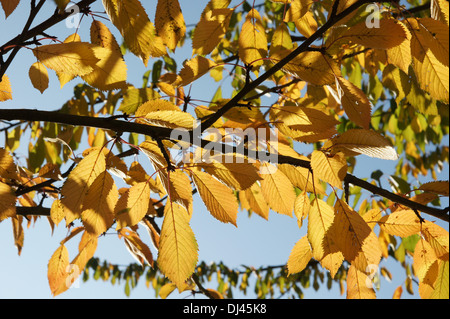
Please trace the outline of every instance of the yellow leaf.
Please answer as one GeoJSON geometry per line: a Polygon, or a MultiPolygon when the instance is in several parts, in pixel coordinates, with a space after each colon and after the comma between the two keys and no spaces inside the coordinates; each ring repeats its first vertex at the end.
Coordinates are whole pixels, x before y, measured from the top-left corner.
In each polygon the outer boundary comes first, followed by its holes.
{"type": "Polygon", "coordinates": [[[31,65],[31,66],[29,70],[29,76],[33,86],[42,93],[48,88],[49,79],[48,76],[48,72],[44,65],[40,62],[36,62],[31,65]]]}
{"type": "Polygon", "coordinates": [[[179,170],[175,170],[177,171],[166,173],[164,171],[160,171],[159,175],[162,184],[168,195],[171,202],[177,203],[184,207],[187,211],[190,216],[192,212],[193,197],[192,196],[192,189],[190,181],[187,175],[179,170]]]}
{"type": "Polygon", "coordinates": [[[236,226],[238,207],[237,199],[230,188],[220,182],[207,173],[197,170],[192,170],[193,179],[201,198],[212,216],[222,222],[227,223],[229,222],[236,226]]]}
{"type": "Polygon", "coordinates": [[[194,233],[190,227],[188,220],[188,213],[178,205],[173,205],[169,202],[165,211],[163,223],[161,229],[161,233],[158,260],[158,267],[164,275],[178,287],[178,289],[182,288],[186,280],[193,274],[198,258],[198,248],[194,233]]]}
{"type": "Polygon", "coordinates": [[[159,296],[161,299],[165,299],[175,290],[176,286],[174,283],[168,283],[164,285],[163,285],[160,290],[159,292],[159,296]]]}
{"type": "Polygon", "coordinates": [[[270,55],[271,55],[275,52],[281,50],[290,50],[293,48],[293,44],[287,25],[284,23],[280,23],[275,30],[272,37],[270,49],[270,55]]]}
{"type": "Polygon", "coordinates": [[[366,21],[361,22],[351,27],[341,35],[346,38],[346,39],[363,46],[375,49],[387,49],[395,47],[401,44],[407,38],[407,34],[405,30],[405,26],[396,20],[394,19],[381,19],[379,27],[368,27],[366,21]]]}
{"type": "Polygon", "coordinates": [[[95,150],[87,154],[71,172],[64,184],[61,190],[62,197],[61,202],[64,208],[66,217],[66,223],[67,225],[77,218],[81,217],[81,208],[87,192],[94,181],[106,168],[106,164],[105,155],[99,150],[95,150]]]}
{"type": "Polygon", "coordinates": [[[435,40],[429,32],[424,32],[423,28],[414,32],[411,42],[411,49],[413,60],[413,67],[419,84],[421,89],[429,93],[432,97],[445,103],[449,103],[449,69],[448,65],[444,65],[435,55],[436,50],[429,49],[432,47],[435,40]]]}
{"type": "Polygon", "coordinates": [[[193,82],[204,75],[212,68],[217,64],[213,60],[208,59],[201,56],[197,56],[185,62],[175,82],[172,83],[172,85],[177,86],[185,86],[193,82]]]}
{"type": "Polygon", "coordinates": [[[97,236],[109,229],[113,223],[114,219],[114,209],[118,199],[118,191],[113,179],[110,174],[104,171],[98,175],[90,186],[86,195],[83,201],[81,217],[84,226],[87,232],[97,236]]]}
{"type": "Polygon", "coordinates": [[[324,153],[325,152],[314,150],[311,156],[311,167],[315,176],[331,185],[343,190],[342,184],[345,177],[347,173],[347,162],[345,158],[342,153],[337,153],[333,156],[329,156],[324,153]]]}
{"type": "Polygon", "coordinates": [[[438,265],[439,263],[438,275],[434,285],[434,290],[430,297],[432,299],[444,299],[448,300],[449,298],[449,262],[447,261],[439,261],[438,265]]]}
{"type": "Polygon", "coordinates": [[[293,22],[297,21],[305,15],[309,10],[311,6],[314,2],[314,0],[292,0],[289,8],[286,13],[286,15],[284,19],[284,21],[289,21],[293,22]]]}
{"type": "Polygon", "coordinates": [[[122,101],[118,110],[124,113],[129,114],[134,114],[139,107],[147,102],[161,97],[159,93],[151,88],[136,88],[130,85],[127,90],[124,92],[124,96],[122,101]]]}
{"type": "Polygon", "coordinates": [[[129,226],[133,226],[139,223],[149,211],[150,195],[150,188],[148,182],[141,182],[136,184],[131,187],[121,196],[116,205],[114,213],[117,224],[116,229],[120,229],[129,226]]]}
{"type": "MultiPolygon", "coordinates": [[[[335,81],[335,77],[340,76],[340,69],[334,61],[320,52],[314,51],[300,53],[289,62],[282,67],[282,70],[307,82],[317,85],[322,85],[333,84],[335,81]]],[[[273,63],[277,63],[292,52],[289,50],[284,50],[282,51],[277,51],[270,55],[270,59],[273,63]]]]}
{"type": "Polygon", "coordinates": [[[59,294],[67,289],[66,284],[67,273],[67,269],[69,265],[69,256],[68,251],[65,245],[60,245],[53,254],[50,259],[48,264],[48,268],[47,275],[51,292],[55,296],[59,294]]]}
{"type": "Polygon", "coordinates": [[[418,277],[419,281],[423,281],[428,271],[432,265],[437,259],[437,257],[433,249],[429,243],[425,240],[421,238],[417,243],[414,250],[413,263],[414,274],[418,277]]]}
{"type": "Polygon", "coordinates": [[[52,203],[52,204],[50,212],[50,217],[54,224],[57,225],[60,223],[65,216],[64,212],[64,208],[62,205],[60,200],[58,199],[52,203]]]}
{"type": "Polygon", "coordinates": [[[343,92],[343,95],[341,99],[342,106],[345,112],[351,121],[363,128],[368,130],[370,126],[372,105],[367,97],[362,90],[346,79],[342,77],[338,77],[338,81],[343,92]]]}
{"type": "Polygon", "coordinates": [[[311,204],[308,196],[306,192],[304,190],[302,193],[297,196],[294,205],[294,212],[297,218],[297,223],[298,221],[299,228],[301,228],[303,221],[308,215],[311,208],[311,204]]]}
{"type": "Polygon", "coordinates": [[[10,186],[0,181],[0,221],[1,221],[9,217],[13,217],[16,213],[16,207],[15,205],[16,201],[16,197],[14,193],[14,192],[10,186]]]}
{"type": "Polygon", "coordinates": [[[82,42],[70,42],[66,43],[54,44],[40,46],[34,49],[33,52],[37,59],[48,68],[53,70],[58,73],[62,73],[71,76],[80,76],[85,75],[93,71],[96,64],[99,60],[95,55],[95,54],[90,43],[82,42]]]}
{"type": "Polygon", "coordinates": [[[394,236],[407,237],[419,233],[421,228],[420,221],[416,215],[413,210],[406,209],[404,210],[397,210],[391,214],[383,217],[379,220],[379,222],[383,230],[387,233],[394,236]]]}
{"type": "Polygon", "coordinates": [[[430,9],[431,17],[436,20],[439,21],[444,22],[447,26],[448,28],[449,24],[449,2],[444,0],[432,0],[430,3],[430,9]]]}
{"type": "Polygon", "coordinates": [[[449,261],[449,232],[440,226],[426,220],[422,225],[421,234],[434,250],[438,258],[444,260],[449,261]]]}
{"type": "Polygon", "coordinates": [[[262,23],[259,13],[254,8],[247,13],[245,22],[243,23],[241,31],[239,35],[239,47],[238,54],[241,60],[246,64],[251,64],[255,67],[263,64],[262,59],[266,57],[268,49],[267,39],[265,33],[265,29],[262,23]]]}
{"type": "Polygon", "coordinates": [[[290,128],[294,130],[299,130],[303,132],[310,132],[321,133],[335,128],[339,122],[334,116],[329,114],[325,108],[317,107],[288,106],[284,105],[285,106],[279,106],[275,111],[277,120],[282,121],[290,128]]]}
{"type": "Polygon", "coordinates": [[[318,260],[324,268],[328,269],[333,278],[343,262],[344,257],[337,244],[335,234],[329,231],[334,222],[335,213],[332,207],[322,200],[320,199],[315,199],[309,212],[308,219],[308,239],[311,245],[314,259],[318,260]]]}
{"type": "Polygon", "coordinates": [[[403,290],[402,286],[399,286],[395,289],[392,299],[400,299],[402,294],[403,290]]]}
{"type": "MultiPolygon", "coordinates": [[[[299,167],[288,164],[278,164],[278,169],[282,171],[288,178],[294,186],[306,191],[306,192],[320,194],[324,195],[325,191],[322,186],[317,176],[311,174],[307,168],[299,167]],[[314,182],[312,181],[314,177],[314,182]]],[[[307,160],[306,156],[304,159],[307,160]]]]}
{"type": "Polygon", "coordinates": [[[370,273],[370,268],[379,264],[381,257],[381,250],[378,238],[362,217],[343,201],[338,199],[335,205],[335,210],[336,216],[334,220],[334,224],[330,232],[334,232],[334,237],[343,254],[345,259],[360,271],[370,273]]]}
{"type": "Polygon", "coordinates": [[[263,195],[260,185],[257,183],[255,183],[244,191],[245,197],[249,204],[249,209],[253,212],[265,219],[268,220],[269,212],[269,207],[267,204],[266,200],[263,195]]]}
{"type": "Polygon", "coordinates": [[[111,32],[102,22],[97,20],[93,20],[90,29],[90,35],[91,43],[113,51],[115,55],[122,56],[121,49],[114,36],[111,32]]]}
{"type": "MultiPolygon", "coordinates": [[[[421,18],[417,20],[419,26],[420,40],[423,41],[423,45],[431,50],[435,56],[440,62],[446,66],[449,66],[449,28],[445,23],[437,21],[431,18],[421,18]]],[[[416,34],[417,37],[417,30],[415,30],[416,34]]]]}
{"type": "Polygon", "coordinates": [[[307,11],[302,17],[295,21],[294,22],[297,29],[301,34],[307,37],[309,37],[317,31],[318,27],[318,25],[314,17],[314,13],[307,11]]]}
{"type": "Polygon", "coordinates": [[[398,154],[387,139],[375,131],[362,129],[349,129],[349,130],[336,137],[331,140],[332,144],[332,148],[336,151],[341,151],[347,156],[353,156],[363,154],[372,157],[389,160],[398,160],[398,154]]]}
{"type": "Polygon", "coordinates": [[[0,0],[0,2],[2,6],[5,13],[5,18],[9,18],[8,17],[16,8],[20,1],[21,0],[0,0]]]}
{"type": "Polygon", "coordinates": [[[153,260],[153,256],[148,246],[142,241],[137,233],[128,229],[122,228],[119,232],[119,237],[123,236],[125,244],[127,249],[130,253],[143,267],[147,264],[153,267],[154,263],[153,260]]]}
{"type": "MultiPolygon", "coordinates": [[[[404,28],[405,34],[406,34],[406,38],[400,45],[390,48],[386,50],[386,54],[389,62],[401,69],[401,70],[407,74],[412,61],[411,50],[411,35],[410,31],[406,28],[404,28]]],[[[398,22],[401,23],[403,22],[398,22]]]]}
{"type": "Polygon", "coordinates": [[[8,178],[13,179],[17,179],[17,171],[16,166],[14,162],[14,160],[10,153],[6,149],[2,148],[0,148],[0,177],[8,178]]]}
{"type": "Polygon", "coordinates": [[[165,44],[170,50],[174,51],[179,41],[183,38],[185,34],[186,28],[184,20],[178,0],[158,0],[155,17],[155,24],[156,30],[158,34],[162,39],[165,44]]]}
{"type": "Polygon", "coordinates": [[[0,102],[1,102],[12,99],[12,91],[9,79],[7,75],[3,75],[3,76],[0,83],[0,102]]]}
{"type": "Polygon", "coordinates": [[[433,182],[429,182],[422,184],[419,188],[419,189],[426,192],[430,192],[445,196],[449,196],[449,181],[431,181],[433,182]]]}
{"type": "Polygon", "coordinates": [[[376,295],[374,289],[372,288],[372,284],[370,279],[364,272],[359,270],[355,266],[351,265],[348,270],[347,275],[347,299],[376,299],[376,295]]]}
{"type": "Polygon", "coordinates": [[[123,37],[128,49],[142,60],[146,67],[148,63],[149,57],[159,57],[166,54],[166,49],[161,38],[156,35],[156,31],[154,26],[149,19],[148,16],[139,0],[103,0],[102,2],[111,21],[119,31],[123,37]]]}
{"type": "Polygon", "coordinates": [[[312,257],[311,248],[307,236],[304,236],[295,244],[289,256],[288,263],[287,261],[288,275],[289,275],[301,272],[308,264],[312,257]]]}
{"type": "Polygon", "coordinates": [[[127,77],[127,67],[121,55],[116,51],[96,45],[92,45],[92,49],[95,55],[99,60],[95,65],[92,72],[81,76],[82,79],[92,86],[101,90],[105,91],[107,90],[122,89],[127,87],[126,81],[127,77]]]}
{"type": "Polygon", "coordinates": [[[68,276],[66,279],[66,287],[69,288],[73,283],[82,273],[87,263],[93,256],[96,250],[98,242],[97,236],[94,236],[85,231],[83,234],[78,247],[79,252],[75,258],[71,261],[70,266],[67,270],[68,272],[68,276]]]}
{"type": "Polygon", "coordinates": [[[283,172],[271,164],[262,162],[261,167],[270,173],[261,175],[264,179],[260,181],[262,193],[271,209],[280,214],[292,216],[292,213],[296,196],[293,185],[283,172]]]}
{"type": "Polygon", "coordinates": [[[261,179],[258,173],[257,169],[253,164],[249,163],[237,163],[215,162],[212,163],[198,163],[197,167],[198,166],[204,169],[208,173],[214,176],[220,180],[228,186],[236,190],[244,190],[250,187],[257,181],[261,179]]]}
{"type": "Polygon", "coordinates": [[[232,14],[234,10],[230,8],[222,8],[212,9],[205,8],[199,22],[194,30],[192,40],[193,54],[204,55],[211,53],[214,48],[218,45],[225,34],[228,28],[232,14]]]}
{"type": "Polygon", "coordinates": [[[175,129],[180,128],[193,129],[195,125],[196,120],[193,116],[186,112],[183,112],[179,109],[175,111],[156,111],[150,112],[145,115],[145,122],[149,124],[161,126],[175,129]]]}

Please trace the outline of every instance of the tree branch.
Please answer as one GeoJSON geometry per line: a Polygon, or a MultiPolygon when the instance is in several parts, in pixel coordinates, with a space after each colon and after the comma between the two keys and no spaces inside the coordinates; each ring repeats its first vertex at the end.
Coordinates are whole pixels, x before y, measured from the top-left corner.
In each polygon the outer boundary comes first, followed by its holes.
{"type": "MultiPolygon", "coordinates": [[[[11,50],[12,51],[5,62],[0,65],[0,83],[3,76],[12,62],[15,56],[22,47],[23,43],[41,34],[45,33],[46,30],[70,16],[72,12],[65,12],[59,13],[57,9],[54,14],[49,18],[38,25],[30,29],[31,25],[40,9],[45,2],[45,0],[41,0],[37,5],[31,7],[30,14],[28,19],[21,34],[12,39],[0,47],[0,55],[4,55],[11,50]]],[[[80,9],[81,12],[96,0],[82,0],[76,4],[80,9]]]]}
{"type": "MultiPolygon", "coordinates": [[[[171,135],[178,130],[161,127],[106,118],[102,118],[65,114],[52,111],[43,111],[24,109],[0,109],[0,119],[52,122],[69,125],[88,126],[111,130],[118,132],[140,133],[151,137],[155,139],[171,139],[171,136],[185,136],[186,131],[179,131],[180,134],[171,135]]],[[[423,205],[388,191],[365,181],[348,173],[345,178],[344,182],[353,184],[390,200],[410,208],[418,210],[430,215],[448,222],[449,221],[448,208],[443,209],[439,209],[423,205]]],[[[238,148],[227,146],[221,143],[190,137],[190,141],[183,141],[202,148],[208,146],[224,153],[229,152],[234,153],[238,152],[238,148]]],[[[303,160],[279,154],[275,154],[277,157],[277,162],[281,164],[288,164],[311,169],[310,162],[306,160],[303,160]]],[[[251,151],[244,149],[248,157],[255,160],[266,158],[271,155],[264,151],[251,151]]]]}

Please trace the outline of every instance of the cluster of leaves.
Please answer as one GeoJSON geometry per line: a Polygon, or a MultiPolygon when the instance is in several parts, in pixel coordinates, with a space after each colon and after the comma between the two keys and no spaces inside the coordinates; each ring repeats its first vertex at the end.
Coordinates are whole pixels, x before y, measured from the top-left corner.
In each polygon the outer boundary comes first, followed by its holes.
{"type": "MultiPolygon", "coordinates": [[[[194,30],[188,33],[178,0],[158,0],[153,25],[139,0],[102,0],[108,18],[124,40],[120,46],[109,27],[94,18],[91,24],[89,43],[74,34],[55,44],[41,45],[37,40],[31,49],[36,59],[30,66],[30,81],[42,93],[48,88],[48,69],[55,71],[61,86],[78,77],[86,83],[76,87],[74,97],[57,112],[0,110],[1,119],[35,121],[31,124],[14,123],[4,129],[7,143],[0,150],[0,221],[12,220],[16,246],[23,246],[22,215],[46,215],[53,228],[64,221],[70,232],[51,257],[48,266],[48,276],[51,293],[55,296],[67,290],[83,269],[99,268],[92,259],[102,234],[113,229],[143,266],[147,264],[161,272],[170,282],[159,278],[154,270],[147,272],[147,281],[166,295],[176,287],[179,291],[199,289],[210,297],[233,297],[224,280],[217,290],[204,289],[200,281],[211,276],[204,264],[198,265],[198,244],[189,223],[193,213],[193,191],[197,192],[210,214],[221,222],[236,225],[239,208],[269,219],[269,211],[295,217],[300,228],[307,228],[307,234],[296,243],[287,259],[287,271],[275,275],[267,268],[264,281],[258,270],[257,297],[273,296],[271,288],[275,282],[282,294],[292,290],[301,296],[298,280],[307,287],[312,268],[319,277],[318,264],[328,271],[329,278],[346,284],[347,298],[375,298],[375,290],[368,284],[373,267],[378,267],[382,258],[393,256],[409,267],[404,255],[413,256],[412,271],[419,281],[419,291],[422,298],[448,298],[448,231],[423,217],[420,211],[448,221],[448,209],[434,210],[425,205],[432,203],[440,205],[440,196],[449,196],[449,181],[432,181],[415,188],[407,181],[408,177],[435,173],[448,159],[448,146],[441,145],[443,136],[448,135],[449,82],[448,77],[448,1],[432,0],[429,16],[414,16],[395,2],[369,7],[368,1],[273,0],[257,6],[246,2],[230,8],[231,0],[212,0],[206,5],[194,30]],[[372,172],[373,184],[353,177],[350,173],[361,155],[396,161],[401,158],[392,182],[397,188],[393,194],[374,186],[384,172],[372,172]],[[224,81],[225,66],[232,65],[230,98],[224,97],[220,86],[208,105],[193,105],[191,96],[183,89],[208,74],[217,82],[224,81]],[[151,82],[147,71],[142,88],[127,83],[126,50],[140,58],[146,67],[154,59],[151,82]],[[278,164],[236,153],[223,155],[231,131],[233,145],[278,155],[278,164]],[[277,140],[255,145],[235,132],[262,129],[265,133],[277,129],[277,140]],[[25,128],[31,131],[28,167],[18,165],[12,153],[18,148],[25,128]],[[170,57],[189,35],[192,40],[192,57],[178,70],[174,59],[170,57]],[[361,196],[361,187],[388,198],[349,204],[348,195],[361,196]],[[193,138],[199,121],[202,129],[199,146],[191,140],[175,140],[172,133],[175,128],[193,138]],[[125,158],[136,153],[145,154],[152,164],[153,172],[137,161],[126,162],[125,158]],[[71,261],[66,244],[80,233],[81,238],[76,255],[71,261]],[[158,259],[139,235],[138,228],[148,229],[158,259]],[[37,193],[53,198],[51,208],[44,209],[37,193]],[[302,143],[315,146],[310,154],[301,154],[296,147],[302,143]],[[73,151],[86,147],[81,141],[85,133],[89,145],[79,158],[73,151]],[[181,154],[174,152],[185,142],[193,144],[181,154]],[[267,93],[276,93],[277,98],[269,103],[263,99],[267,93]],[[161,230],[153,221],[163,216],[161,230]],[[65,173],[60,172],[62,165],[71,163],[65,173]]],[[[2,74],[0,85],[0,102],[12,98],[12,89],[7,76],[2,74]]],[[[237,285],[236,276],[242,276],[240,286],[245,292],[248,273],[227,270],[228,285],[237,285]]],[[[104,265],[99,276],[116,278],[117,270],[104,265]]],[[[143,273],[130,266],[127,279],[143,273]]],[[[218,266],[213,270],[220,284],[223,270],[218,266]]],[[[69,1],[56,1],[62,12],[69,1]]],[[[12,48],[8,45],[0,51],[4,54],[12,48]]],[[[32,5],[32,15],[40,7],[32,5]]]]}

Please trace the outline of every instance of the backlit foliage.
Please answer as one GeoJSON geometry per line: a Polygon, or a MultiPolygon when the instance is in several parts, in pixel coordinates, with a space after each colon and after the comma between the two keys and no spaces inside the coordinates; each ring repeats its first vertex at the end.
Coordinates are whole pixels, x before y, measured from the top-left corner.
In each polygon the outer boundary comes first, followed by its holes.
{"type": "MultiPolygon", "coordinates": [[[[79,276],[114,282],[124,280],[127,295],[141,277],[163,299],[174,290],[200,292],[212,298],[233,298],[233,291],[246,292],[251,283],[258,299],[278,296],[303,297],[305,287],[337,284],[348,298],[376,298],[375,269],[388,279],[391,272],[379,264],[383,259],[396,259],[405,269],[405,284],[398,287],[393,297],[400,298],[404,289],[412,294],[411,278],[417,279],[421,298],[448,298],[449,239],[448,234],[448,207],[441,203],[449,193],[449,181],[437,181],[437,173],[448,165],[448,147],[442,140],[448,135],[449,107],[449,2],[433,0],[426,6],[419,0],[385,2],[288,0],[232,2],[228,0],[195,1],[204,5],[196,26],[187,26],[181,9],[192,1],[154,0],[155,17],[149,17],[140,0],[102,0],[103,20],[88,10],[95,1],[82,1],[78,4],[86,16],[79,28],[89,28],[90,37],[82,39],[76,32],[63,39],[40,39],[27,28],[23,36],[1,47],[0,101],[11,100],[19,89],[10,83],[7,73],[15,72],[7,58],[23,46],[33,53],[29,63],[29,80],[42,95],[51,86],[65,86],[77,80],[73,97],[56,112],[0,108],[4,144],[0,149],[0,223],[13,223],[15,243],[20,254],[26,232],[22,225],[25,217],[30,224],[47,219],[53,227],[67,227],[68,235],[48,260],[48,281],[53,296],[64,293],[79,276]],[[241,210],[270,221],[269,212],[290,216],[306,234],[293,247],[285,265],[254,268],[231,269],[221,263],[206,264],[197,258],[201,247],[189,223],[195,213],[193,193],[198,193],[202,205],[217,221],[238,227],[237,214],[241,210]],[[98,242],[108,240],[104,233],[115,233],[139,263],[124,268],[94,258],[98,242]],[[350,175],[366,156],[397,162],[395,175],[389,176],[391,189],[383,189],[380,181],[383,171],[368,171],[363,177],[350,175]],[[141,59],[146,71],[142,88],[128,84],[127,51],[141,59]],[[193,103],[189,87],[206,79],[217,90],[205,101],[193,103]],[[27,165],[20,164],[14,152],[28,142],[27,165]],[[65,245],[78,239],[80,243],[74,258],[65,245]],[[276,139],[255,147],[255,142],[276,131],[276,139]],[[258,133],[253,139],[237,134],[251,129],[258,133]],[[138,161],[135,154],[145,154],[152,165],[138,161]],[[432,181],[417,185],[418,176],[431,176],[432,181]],[[139,236],[142,229],[149,233],[152,243],[139,236]],[[189,46],[189,56],[178,56],[180,49],[189,46]],[[48,81],[51,73],[56,74],[59,84],[48,81]],[[276,153],[277,162],[263,159],[276,153]],[[31,141],[20,138],[30,133],[31,141]]],[[[7,18],[20,1],[0,1],[7,18]]],[[[36,15],[43,3],[32,1],[30,18],[36,15]]],[[[61,15],[69,2],[55,1],[61,15]]],[[[53,26],[62,20],[57,13],[48,20],[53,26]]]]}

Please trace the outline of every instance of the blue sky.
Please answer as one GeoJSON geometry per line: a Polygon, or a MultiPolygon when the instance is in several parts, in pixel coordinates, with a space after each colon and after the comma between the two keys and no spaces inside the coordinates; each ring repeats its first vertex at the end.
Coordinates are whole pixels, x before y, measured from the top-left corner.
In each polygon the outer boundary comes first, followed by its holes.
{"type": "MultiPolygon", "coordinates": [[[[211,217],[198,196],[195,196],[194,212],[191,225],[199,245],[199,260],[218,262],[222,261],[230,267],[239,268],[241,264],[257,267],[261,266],[285,264],[293,246],[305,233],[306,227],[298,228],[296,219],[270,212],[269,222],[257,216],[248,219],[247,212],[240,212],[238,216],[237,228],[230,224],[224,224],[211,217]]],[[[47,280],[47,264],[49,259],[67,233],[64,222],[59,225],[51,235],[51,227],[44,218],[25,229],[25,240],[21,256],[17,255],[17,250],[14,246],[11,223],[7,221],[0,223],[0,298],[52,298],[47,280]]],[[[42,94],[33,88],[28,77],[28,68],[35,61],[31,51],[22,48],[7,73],[11,82],[13,93],[13,101],[2,102],[1,107],[8,108],[24,108],[48,110],[58,110],[72,95],[75,82],[71,82],[61,89],[54,73],[50,71],[50,87],[42,94]]],[[[86,283],[82,282],[56,298],[126,298],[123,284],[113,286],[108,282],[90,280],[86,283]]],[[[113,263],[125,265],[135,261],[127,251],[124,244],[114,235],[108,235],[100,238],[96,256],[102,260],[106,259],[113,263]]],[[[4,15],[0,12],[0,22],[2,29],[0,36],[0,43],[4,43],[19,33],[28,14],[29,1],[22,1],[16,11],[5,21],[4,15]]],[[[395,162],[366,158],[359,159],[355,175],[367,176],[367,169],[374,170],[379,169],[385,172],[384,178],[394,172],[395,162]]],[[[404,270],[397,263],[389,262],[387,266],[394,276],[393,281],[389,282],[382,278],[381,285],[384,294],[377,294],[382,298],[391,298],[393,292],[405,279],[404,270]]],[[[208,0],[198,0],[188,1],[180,1],[187,24],[196,24],[201,13],[208,0]]],[[[125,58],[128,67],[129,81],[140,88],[142,81],[142,76],[146,69],[140,60],[128,53],[125,58]]],[[[203,79],[193,84],[191,93],[192,97],[205,100],[211,99],[218,85],[211,80],[203,79]]],[[[305,298],[341,298],[337,284],[329,292],[324,285],[317,293],[311,288],[304,290],[305,298]]],[[[131,293],[130,298],[154,298],[154,291],[146,288],[143,279],[131,293]]],[[[51,35],[55,35],[63,39],[74,31],[66,28],[64,22],[47,31],[51,35]]],[[[175,56],[179,66],[184,59],[190,58],[191,54],[190,46],[187,42],[185,49],[177,49],[175,56]]],[[[53,1],[48,1],[35,23],[40,22],[54,11],[53,1]]],[[[82,39],[88,40],[88,35],[91,18],[85,18],[81,25],[80,32],[82,39]]],[[[156,1],[142,1],[151,20],[153,21],[156,1]]],[[[68,244],[69,253],[73,259],[77,243],[76,240],[68,244]]],[[[26,145],[20,148],[18,152],[24,159],[27,154],[26,145]]],[[[403,297],[418,298],[417,285],[415,285],[415,295],[411,296],[404,292],[403,297]]],[[[95,3],[93,10],[102,10],[101,3],[95,3]]],[[[440,178],[447,179],[448,167],[440,178]]],[[[216,283],[213,281],[209,288],[216,288],[216,283]]],[[[150,243],[149,238],[144,235],[143,239],[150,243]]],[[[233,6],[241,1],[232,1],[233,6]]],[[[3,142],[1,138],[0,148],[3,142]]]]}

